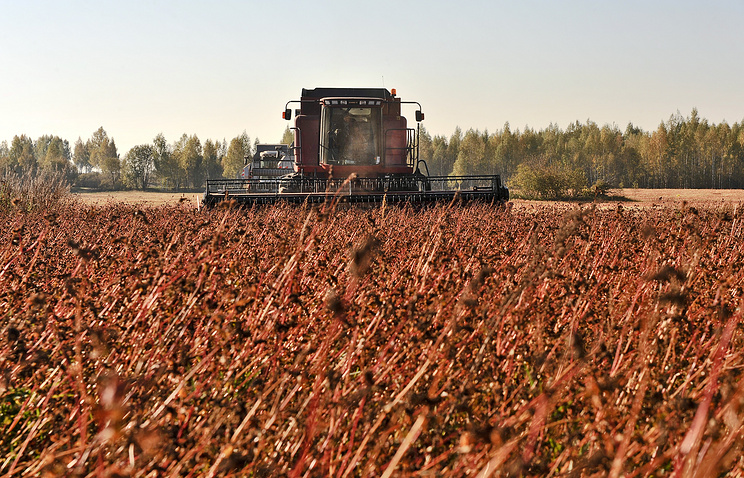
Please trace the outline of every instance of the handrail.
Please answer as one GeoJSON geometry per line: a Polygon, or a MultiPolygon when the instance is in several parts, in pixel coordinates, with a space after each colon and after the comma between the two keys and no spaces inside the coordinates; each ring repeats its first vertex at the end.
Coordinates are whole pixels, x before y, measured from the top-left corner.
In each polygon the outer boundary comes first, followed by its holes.
{"type": "Polygon", "coordinates": [[[418,136],[415,129],[411,128],[391,128],[386,130],[385,131],[383,148],[384,154],[383,158],[386,165],[387,163],[387,154],[388,150],[394,151],[399,150],[405,150],[406,164],[410,167],[414,167],[417,162],[419,157],[418,136]],[[387,145],[388,141],[388,134],[396,131],[405,131],[407,135],[406,140],[406,145],[403,147],[390,147],[387,145]]]}
{"type": "Polygon", "coordinates": [[[302,137],[301,130],[300,128],[295,126],[295,127],[288,128],[291,130],[295,130],[300,134],[296,134],[295,136],[301,144],[294,146],[290,146],[290,150],[291,149],[293,153],[293,157],[295,158],[295,164],[301,164],[297,161],[299,156],[297,154],[298,150],[301,154],[302,153],[302,149],[301,138],[302,137]]]}

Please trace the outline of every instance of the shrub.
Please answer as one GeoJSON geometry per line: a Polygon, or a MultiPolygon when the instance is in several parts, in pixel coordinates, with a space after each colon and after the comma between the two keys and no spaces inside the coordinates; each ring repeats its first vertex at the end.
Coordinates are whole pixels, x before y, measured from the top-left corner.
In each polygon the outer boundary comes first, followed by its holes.
{"type": "Polygon", "coordinates": [[[586,186],[586,179],[583,171],[556,165],[548,165],[543,162],[536,164],[523,163],[519,165],[517,173],[512,180],[512,184],[525,198],[556,199],[567,197],[577,197],[586,186]]]}
{"type": "Polygon", "coordinates": [[[604,180],[600,179],[590,188],[590,192],[592,196],[607,196],[613,188],[611,184],[604,180]]]}
{"type": "Polygon", "coordinates": [[[99,172],[91,172],[89,173],[84,173],[79,175],[74,183],[75,187],[83,188],[96,189],[102,189],[105,182],[104,176],[99,172]]]}

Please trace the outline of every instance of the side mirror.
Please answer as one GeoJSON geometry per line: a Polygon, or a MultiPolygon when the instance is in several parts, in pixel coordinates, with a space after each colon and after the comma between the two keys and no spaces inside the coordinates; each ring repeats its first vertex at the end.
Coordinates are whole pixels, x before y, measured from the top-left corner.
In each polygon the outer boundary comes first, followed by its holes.
{"type": "Polygon", "coordinates": [[[283,119],[288,120],[290,120],[292,116],[292,112],[290,108],[286,109],[285,110],[282,115],[283,119]]]}
{"type": "Polygon", "coordinates": [[[416,122],[420,122],[424,120],[424,115],[422,111],[418,110],[417,110],[415,114],[416,116],[416,122]]]}

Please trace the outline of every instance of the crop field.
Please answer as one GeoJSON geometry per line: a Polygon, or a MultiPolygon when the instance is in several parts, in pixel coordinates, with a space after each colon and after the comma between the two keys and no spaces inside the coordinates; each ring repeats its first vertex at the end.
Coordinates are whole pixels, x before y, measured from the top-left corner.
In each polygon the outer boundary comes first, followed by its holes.
{"type": "Polygon", "coordinates": [[[638,209],[621,203],[601,206],[556,204],[495,207],[488,205],[370,208],[302,207],[196,210],[192,201],[156,206],[61,201],[43,210],[6,203],[0,209],[0,476],[268,476],[310,477],[471,476],[744,476],[744,343],[741,302],[744,283],[744,211],[734,202],[662,203],[638,209]]]}

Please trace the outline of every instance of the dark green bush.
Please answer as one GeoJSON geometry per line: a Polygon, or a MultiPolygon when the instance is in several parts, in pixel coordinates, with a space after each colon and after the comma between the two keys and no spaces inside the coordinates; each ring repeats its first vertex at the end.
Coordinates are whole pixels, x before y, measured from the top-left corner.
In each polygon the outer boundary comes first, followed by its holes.
{"type": "Polygon", "coordinates": [[[583,171],[557,165],[537,164],[530,164],[524,163],[519,165],[516,176],[511,180],[511,185],[518,190],[520,196],[533,199],[558,199],[568,197],[578,197],[586,187],[587,183],[583,171]]]}
{"type": "Polygon", "coordinates": [[[104,176],[99,172],[91,172],[89,173],[84,173],[79,175],[74,183],[75,187],[81,188],[92,189],[102,189],[106,182],[104,176]]]}

